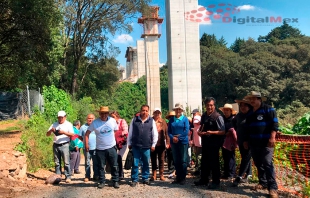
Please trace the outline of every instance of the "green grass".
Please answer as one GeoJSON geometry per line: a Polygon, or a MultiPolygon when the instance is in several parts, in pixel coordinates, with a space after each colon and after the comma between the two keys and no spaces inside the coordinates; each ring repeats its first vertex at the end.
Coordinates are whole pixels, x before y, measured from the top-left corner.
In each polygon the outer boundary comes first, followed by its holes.
{"type": "Polygon", "coordinates": [[[19,131],[23,131],[25,128],[25,126],[27,122],[27,120],[7,120],[3,121],[0,121],[0,126],[3,125],[9,124],[13,123],[15,125],[11,126],[10,126],[3,128],[0,129],[0,134],[3,133],[9,133],[19,131]]]}

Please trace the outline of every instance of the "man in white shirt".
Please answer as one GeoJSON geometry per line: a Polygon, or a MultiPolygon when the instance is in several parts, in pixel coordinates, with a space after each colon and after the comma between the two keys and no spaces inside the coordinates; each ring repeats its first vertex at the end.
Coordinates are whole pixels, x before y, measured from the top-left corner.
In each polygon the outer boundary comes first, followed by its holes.
{"type": "Polygon", "coordinates": [[[59,111],[58,114],[58,121],[52,124],[46,134],[46,136],[50,136],[53,132],[54,136],[54,140],[53,148],[55,167],[55,173],[61,175],[61,158],[63,158],[64,162],[64,172],[66,179],[66,183],[70,183],[71,181],[70,157],[69,148],[70,137],[74,135],[73,126],[70,122],[66,120],[66,115],[65,111],[59,111]]]}
{"type": "Polygon", "coordinates": [[[143,105],[140,110],[140,115],[135,117],[131,122],[129,130],[128,140],[128,145],[129,149],[132,149],[134,159],[134,163],[132,167],[131,173],[131,177],[132,181],[131,186],[134,187],[137,185],[138,179],[138,173],[140,159],[142,162],[142,180],[143,184],[149,185],[149,172],[150,150],[155,152],[155,147],[157,143],[158,137],[158,133],[157,129],[156,124],[153,118],[149,116],[149,105],[143,105]]]}
{"type": "Polygon", "coordinates": [[[86,132],[85,137],[85,148],[88,153],[89,151],[89,136],[92,131],[94,131],[96,135],[96,154],[99,166],[99,181],[98,188],[102,189],[105,185],[105,170],[104,170],[106,163],[107,159],[111,167],[111,172],[113,184],[113,188],[119,188],[119,178],[117,158],[118,158],[115,137],[114,133],[118,130],[118,126],[115,119],[109,116],[109,108],[106,106],[102,106],[98,111],[100,117],[96,119],[91,123],[86,132]]]}

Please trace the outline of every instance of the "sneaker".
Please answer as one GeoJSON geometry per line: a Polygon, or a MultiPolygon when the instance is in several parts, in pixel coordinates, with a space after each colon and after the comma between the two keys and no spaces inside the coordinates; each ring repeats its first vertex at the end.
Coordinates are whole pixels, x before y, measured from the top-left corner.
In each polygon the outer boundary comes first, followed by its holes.
{"type": "Polygon", "coordinates": [[[99,190],[100,189],[104,188],[105,184],[106,183],[99,183],[98,186],[99,190]]]}
{"type": "Polygon", "coordinates": [[[75,172],[73,173],[80,174],[82,173],[78,170],[77,171],[73,171],[75,172]]]}
{"type": "Polygon", "coordinates": [[[150,181],[149,180],[145,180],[144,182],[143,180],[143,184],[150,185],[150,181]]]}
{"type": "Polygon", "coordinates": [[[114,182],[113,185],[114,188],[119,188],[120,187],[118,182],[114,182]]]}
{"type": "Polygon", "coordinates": [[[208,184],[208,182],[204,181],[200,179],[201,180],[195,181],[194,180],[194,185],[197,186],[209,185],[208,184]]]}
{"type": "Polygon", "coordinates": [[[240,177],[236,177],[234,181],[233,182],[232,187],[237,187],[241,181],[241,178],[240,177]]]}
{"type": "Polygon", "coordinates": [[[71,179],[70,178],[66,178],[65,182],[67,183],[71,183],[71,179]]]}
{"type": "Polygon", "coordinates": [[[278,190],[272,189],[270,190],[269,191],[270,198],[278,198],[279,197],[277,191],[278,190]]]}
{"type": "Polygon", "coordinates": [[[88,182],[90,179],[88,178],[84,178],[84,182],[88,182]]]}
{"type": "Polygon", "coordinates": [[[133,182],[129,185],[132,187],[136,187],[137,186],[137,182],[133,182]]]}
{"type": "Polygon", "coordinates": [[[215,184],[213,183],[209,185],[208,188],[209,189],[219,189],[220,188],[220,184],[215,184]]]}
{"type": "Polygon", "coordinates": [[[267,189],[267,187],[262,185],[263,184],[258,184],[251,189],[255,191],[266,189],[267,189]]]}

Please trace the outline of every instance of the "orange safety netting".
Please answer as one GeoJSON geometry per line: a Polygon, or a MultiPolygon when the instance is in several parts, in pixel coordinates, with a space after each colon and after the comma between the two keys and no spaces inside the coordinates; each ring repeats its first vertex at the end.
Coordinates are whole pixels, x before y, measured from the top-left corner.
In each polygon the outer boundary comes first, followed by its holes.
{"type": "Polygon", "coordinates": [[[277,140],[274,156],[274,163],[278,185],[280,190],[288,192],[295,194],[299,196],[307,197],[307,193],[304,191],[310,188],[309,180],[310,174],[310,136],[300,135],[291,135],[277,134],[276,138],[276,142],[277,140]]]}

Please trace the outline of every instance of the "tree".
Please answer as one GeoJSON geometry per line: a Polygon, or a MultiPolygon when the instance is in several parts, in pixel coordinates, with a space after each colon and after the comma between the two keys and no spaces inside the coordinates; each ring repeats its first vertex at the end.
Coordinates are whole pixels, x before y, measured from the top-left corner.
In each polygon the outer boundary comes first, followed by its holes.
{"type": "Polygon", "coordinates": [[[49,57],[47,52],[51,49],[51,29],[58,26],[60,18],[60,14],[57,9],[53,0],[3,0],[0,4],[0,72],[1,76],[0,81],[0,89],[8,90],[12,89],[23,88],[27,83],[35,87],[40,86],[49,80],[46,77],[49,71],[48,67],[49,57]]]}
{"type": "Polygon", "coordinates": [[[165,115],[169,110],[169,104],[168,87],[168,67],[169,66],[165,65],[160,68],[160,86],[161,98],[161,102],[162,114],[165,115]]]}
{"type": "MultiPolygon", "coordinates": [[[[78,84],[78,73],[80,69],[82,57],[86,54],[88,58],[99,58],[103,56],[113,57],[113,49],[109,48],[110,43],[106,35],[109,34],[114,34],[118,31],[125,31],[130,32],[132,29],[131,20],[135,15],[137,11],[141,11],[150,0],[130,0],[132,1],[116,0],[68,0],[62,3],[62,7],[65,23],[65,38],[67,38],[66,47],[68,47],[70,42],[72,42],[73,50],[73,58],[74,60],[71,84],[71,93],[73,94],[76,92],[78,84]]],[[[66,66],[66,53],[64,56],[64,62],[66,66]]]]}
{"type": "Polygon", "coordinates": [[[275,28],[265,36],[260,36],[259,35],[258,42],[273,42],[278,39],[279,40],[283,40],[289,38],[299,38],[305,36],[303,35],[302,35],[299,29],[295,28],[294,28],[285,22],[284,22],[282,26],[275,28]]]}
{"type": "Polygon", "coordinates": [[[230,47],[230,48],[233,52],[238,53],[245,43],[245,40],[240,38],[239,36],[230,47]]]}

